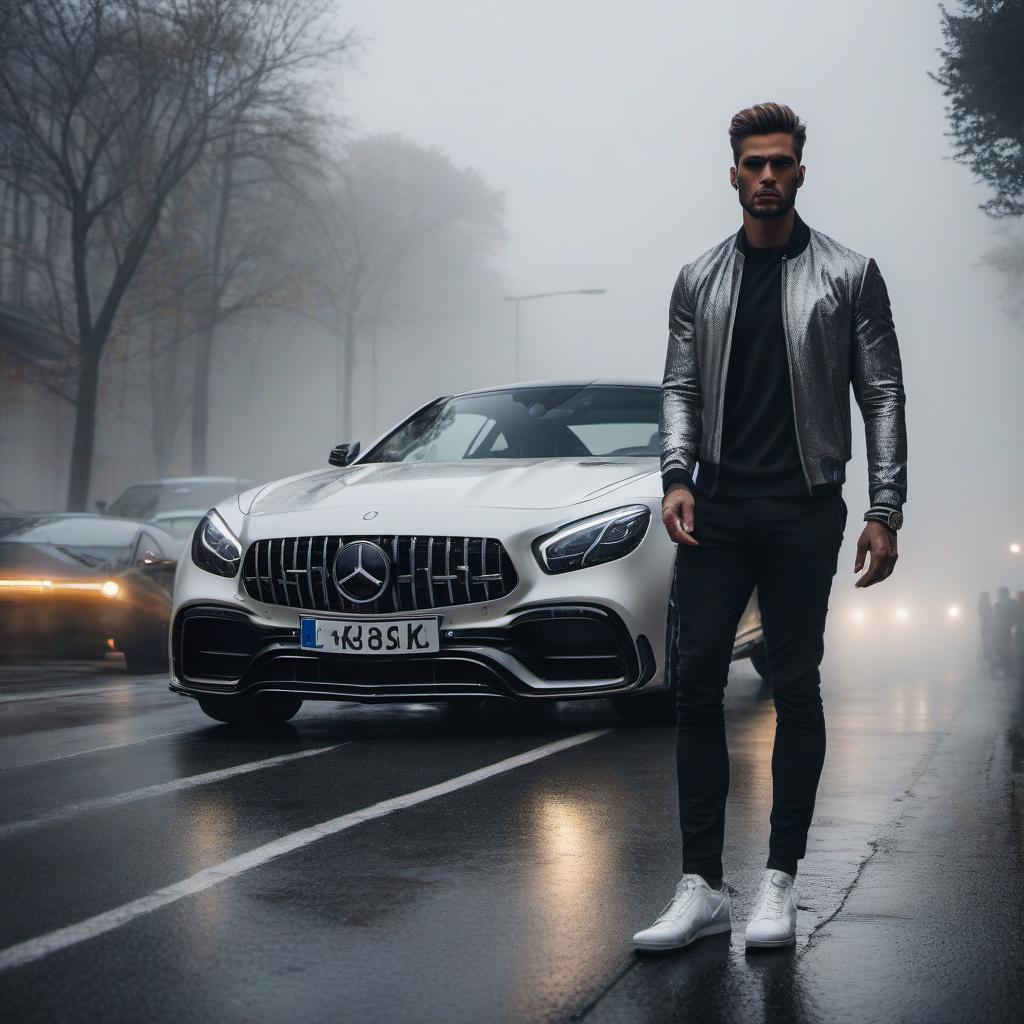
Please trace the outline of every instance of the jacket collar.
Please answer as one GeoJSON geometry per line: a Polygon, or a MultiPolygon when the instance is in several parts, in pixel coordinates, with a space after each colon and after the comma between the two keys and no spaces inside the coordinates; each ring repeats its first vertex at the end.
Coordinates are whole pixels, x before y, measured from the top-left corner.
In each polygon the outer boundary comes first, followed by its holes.
{"type": "MultiPolygon", "coordinates": [[[[785,254],[788,259],[800,255],[808,245],[810,238],[810,229],[801,218],[798,212],[794,211],[795,218],[790,238],[787,244],[785,254]]],[[[735,248],[740,252],[746,254],[748,246],[744,227],[741,226],[735,237],[735,248]]]]}

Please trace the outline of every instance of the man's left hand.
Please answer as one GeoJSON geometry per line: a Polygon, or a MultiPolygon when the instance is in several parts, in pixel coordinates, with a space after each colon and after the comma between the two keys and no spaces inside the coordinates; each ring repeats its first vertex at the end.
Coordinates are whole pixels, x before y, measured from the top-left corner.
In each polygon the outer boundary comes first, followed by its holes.
{"type": "Polygon", "coordinates": [[[880,522],[868,520],[858,541],[854,572],[859,572],[863,569],[866,555],[871,554],[867,571],[856,583],[855,587],[866,587],[885,580],[892,574],[898,557],[896,533],[880,522]]]}

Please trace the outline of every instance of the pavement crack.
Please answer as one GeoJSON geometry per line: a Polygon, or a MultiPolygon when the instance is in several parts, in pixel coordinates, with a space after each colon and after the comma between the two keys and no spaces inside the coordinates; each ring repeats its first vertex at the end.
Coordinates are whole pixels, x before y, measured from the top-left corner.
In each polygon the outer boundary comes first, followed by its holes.
{"type": "Polygon", "coordinates": [[[820,930],[827,926],[842,910],[866,867],[879,851],[883,843],[882,839],[872,839],[868,843],[872,850],[860,863],[853,879],[843,890],[842,898],[831,914],[817,923],[811,930],[805,943],[796,955],[798,959],[815,946],[815,939],[820,930]]]}
{"type": "MultiPolygon", "coordinates": [[[[842,890],[842,896],[836,908],[812,928],[805,943],[796,955],[798,959],[818,945],[820,941],[818,937],[823,929],[840,914],[861,878],[866,867],[880,851],[895,846],[897,832],[905,825],[904,819],[908,812],[905,807],[882,827],[877,838],[869,840],[870,853],[861,860],[851,881],[842,890]]],[[[929,771],[931,764],[947,736],[953,735],[944,728],[933,736],[910,775],[909,784],[903,792],[908,797],[915,798],[914,787],[929,771]]],[[[970,702],[966,702],[951,716],[950,721],[956,721],[970,702]]]]}

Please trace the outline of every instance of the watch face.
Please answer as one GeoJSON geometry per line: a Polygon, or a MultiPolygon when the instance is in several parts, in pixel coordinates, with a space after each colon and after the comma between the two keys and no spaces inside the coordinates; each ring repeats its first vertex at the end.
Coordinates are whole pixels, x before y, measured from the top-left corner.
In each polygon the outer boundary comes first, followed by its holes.
{"type": "Polygon", "coordinates": [[[889,524],[892,529],[899,530],[903,524],[903,514],[899,511],[893,511],[889,513],[889,524]]]}

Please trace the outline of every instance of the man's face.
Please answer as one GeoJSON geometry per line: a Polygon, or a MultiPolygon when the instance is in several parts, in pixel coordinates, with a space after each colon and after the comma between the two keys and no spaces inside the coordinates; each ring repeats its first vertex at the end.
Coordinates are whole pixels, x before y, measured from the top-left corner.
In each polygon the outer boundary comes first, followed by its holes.
{"type": "Polygon", "coordinates": [[[730,180],[737,189],[739,201],[744,210],[757,218],[773,218],[783,216],[794,206],[797,190],[803,182],[805,170],[796,157],[791,133],[780,132],[748,137],[743,141],[737,166],[730,168],[730,180]]]}

